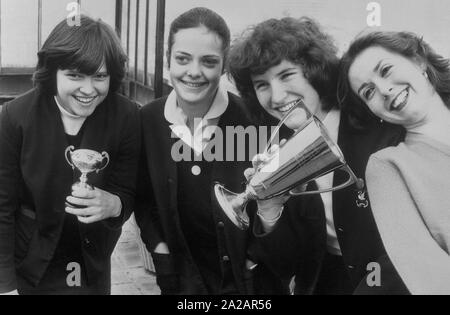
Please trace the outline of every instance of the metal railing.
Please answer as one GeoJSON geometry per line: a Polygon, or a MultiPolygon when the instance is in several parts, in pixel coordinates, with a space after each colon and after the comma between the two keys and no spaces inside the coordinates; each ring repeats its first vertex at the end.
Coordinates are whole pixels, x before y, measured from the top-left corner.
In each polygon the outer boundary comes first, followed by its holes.
{"type": "Polygon", "coordinates": [[[165,0],[116,0],[116,30],[121,38],[129,58],[128,73],[122,93],[141,104],[145,104],[151,100],[162,96],[168,92],[168,87],[164,83],[163,73],[164,59],[165,6],[165,0]],[[151,15],[155,16],[154,29],[152,29],[151,19],[151,15]],[[148,70],[152,68],[153,72],[148,70]],[[150,48],[154,48],[153,52],[150,48]]]}
{"type": "MultiPolygon", "coordinates": [[[[145,104],[155,98],[158,98],[168,93],[169,88],[164,82],[163,74],[164,60],[164,38],[165,14],[166,0],[115,0],[115,28],[129,57],[128,72],[121,92],[133,100],[141,104],[145,104]]],[[[10,68],[2,67],[2,57],[0,48],[0,76],[30,76],[35,69],[31,67],[18,67],[10,68]]],[[[43,0],[38,0],[37,7],[37,26],[35,35],[37,38],[37,44],[36,51],[39,50],[43,43],[43,0]]],[[[76,0],[81,7],[83,7],[83,0],[76,0]]],[[[2,32],[0,28],[0,39],[2,32]]],[[[2,13],[0,9],[0,19],[2,13]]]]}

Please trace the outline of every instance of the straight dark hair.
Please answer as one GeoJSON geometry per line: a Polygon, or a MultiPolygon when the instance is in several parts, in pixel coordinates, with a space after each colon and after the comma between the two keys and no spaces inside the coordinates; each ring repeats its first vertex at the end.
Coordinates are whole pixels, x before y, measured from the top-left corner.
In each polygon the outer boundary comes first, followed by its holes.
{"type": "Polygon", "coordinates": [[[364,129],[380,121],[369,109],[362,99],[351,89],[349,78],[349,71],[356,58],[364,51],[371,47],[380,47],[409,59],[414,62],[423,62],[426,66],[426,72],[431,83],[446,105],[450,108],[450,60],[443,57],[435,52],[422,38],[411,32],[381,32],[377,31],[361,35],[352,42],[348,50],[343,56],[340,63],[340,75],[338,83],[338,95],[339,101],[345,111],[349,116],[350,121],[353,126],[359,129],[364,129]]]}
{"type": "Polygon", "coordinates": [[[109,92],[116,92],[120,87],[126,72],[126,67],[127,57],[121,45],[120,39],[112,28],[101,20],[95,20],[89,17],[82,15],[80,21],[80,25],[70,26],[65,19],[55,27],[44,44],[42,48],[38,53],[38,63],[33,78],[35,86],[43,92],[52,95],[56,95],[57,91],[56,74],[58,70],[75,70],[86,75],[94,75],[104,64],[110,77],[110,88],[109,92]]]}

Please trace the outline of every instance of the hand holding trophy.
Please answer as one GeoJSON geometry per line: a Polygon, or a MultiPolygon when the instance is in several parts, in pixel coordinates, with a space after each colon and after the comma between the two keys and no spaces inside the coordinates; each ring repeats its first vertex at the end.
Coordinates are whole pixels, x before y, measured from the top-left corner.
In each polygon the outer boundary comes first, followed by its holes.
{"type": "Polygon", "coordinates": [[[65,153],[66,159],[73,170],[77,169],[82,173],[79,181],[72,186],[72,195],[66,199],[66,212],[77,216],[80,222],[88,224],[112,217],[118,217],[121,212],[121,202],[119,197],[102,190],[94,187],[88,183],[88,174],[95,172],[98,173],[106,168],[111,160],[107,152],[100,153],[90,150],[74,150],[74,146],[69,146],[65,153]]]}
{"type": "Polygon", "coordinates": [[[270,154],[274,140],[278,138],[279,131],[290,116],[299,106],[309,113],[305,104],[300,100],[288,113],[281,122],[269,141],[265,154],[269,157],[265,162],[260,164],[254,175],[248,183],[245,192],[240,194],[233,193],[220,184],[215,185],[215,195],[222,209],[228,217],[238,228],[245,230],[249,228],[250,220],[245,210],[248,203],[253,200],[268,200],[282,196],[288,193],[293,196],[319,194],[343,189],[356,183],[359,188],[365,187],[363,179],[358,179],[347,163],[338,145],[334,143],[321,121],[312,114],[306,121],[287,142],[280,146],[278,150],[270,154]],[[344,183],[336,187],[319,191],[307,191],[295,188],[302,187],[312,181],[337,170],[342,170],[348,173],[349,179],[344,183]]]}

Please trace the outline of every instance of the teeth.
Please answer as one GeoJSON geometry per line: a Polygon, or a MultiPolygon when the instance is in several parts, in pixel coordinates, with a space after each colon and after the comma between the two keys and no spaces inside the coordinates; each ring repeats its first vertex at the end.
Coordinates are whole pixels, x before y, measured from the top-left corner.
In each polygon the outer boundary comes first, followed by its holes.
{"type": "Polygon", "coordinates": [[[90,98],[82,97],[75,97],[76,100],[84,104],[88,104],[92,102],[97,97],[88,97],[90,98]]]}
{"type": "Polygon", "coordinates": [[[184,82],[182,82],[186,85],[193,88],[198,88],[204,85],[204,83],[196,83],[184,82]]]}
{"type": "Polygon", "coordinates": [[[284,113],[284,112],[288,112],[289,111],[296,106],[296,102],[298,101],[293,101],[295,102],[292,102],[285,106],[278,108],[278,110],[284,113]]]}
{"type": "Polygon", "coordinates": [[[397,109],[398,108],[403,104],[405,103],[409,94],[408,90],[406,90],[404,91],[398,95],[398,96],[394,101],[392,107],[393,109],[397,109]]]}

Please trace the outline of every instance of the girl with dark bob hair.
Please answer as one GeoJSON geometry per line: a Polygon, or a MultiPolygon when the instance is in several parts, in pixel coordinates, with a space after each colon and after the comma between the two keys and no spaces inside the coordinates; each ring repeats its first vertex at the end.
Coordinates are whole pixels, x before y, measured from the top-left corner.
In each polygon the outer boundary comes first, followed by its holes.
{"type": "Polygon", "coordinates": [[[0,292],[27,295],[105,295],[111,292],[111,255],[121,232],[121,226],[129,217],[133,209],[137,168],[140,146],[140,135],[137,105],[116,94],[125,73],[126,56],[114,31],[105,23],[82,15],[80,26],[69,26],[65,19],[55,27],[38,54],[38,64],[34,76],[35,88],[4,106],[0,123],[0,292]],[[99,159],[92,168],[85,185],[78,168],[94,159],[99,159]]]}
{"type": "MultiPolygon", "coordinates": [[[[342,96],[359,100],[346,108],[360,122],[374,121],[371,117],[375,117],[381,126],[384,122],[399,125],[407,130],[406,140],[397,146],[385,149],[371,156],[367,169],[367,184],[372,202],[375,219],[388,254],[398,272],[411,293],[416,294],[450,294],[450,233],[449,198],[450,184],[450,60],[439,55],[421,38],[412,33],[402,32],[374,32],[357,38],[342,59],[340,88],[342,96]]],[[[372,124],[367,127],[374,128],[372,124]]]]}
{"type": "MultiPolygon", "coordinates": [[[[276,120],[287,118],[285,125],[294,131],[301,127],[308,115],[302,108],[295,109],[295,104],[302,99],[309,111],[322,121],[333,139],[341,148],[346,159],[359,178],[363,178],[368,157],[374,152],[400,141],[402,134],[397,128],[374,129],[369,132],[359,132],[350,126],[346,113],[338,106],[337,85],[339,61],[336,48],[331,37],[322,30],[318,23],[307,17],[297,18],[270,19],[251,28],[231,46],[228,69],[248,107],[256,110],[261,107],[276,120]]],[[[282,279],[296,275],[296,294],[322,294],[385,293],[402,292],[404,288],[387,258],[375,226],[364,186],[360,181],[357,185],[340,191],[291,200],[286,203],[284,214],[277,207],[266,213],[268,218],[281,218],[278,222],[271,220],[275,228],[288,230],[291,225],[295,231],[291,236],[287,231],[279,243],[290,244],[279,249],[275,254],[282,263],[272,267],[282,279]],[[384,277],[382,287],[372,289],[367,287],[367,272],[369,264],[377,261],[383,264],[384,277]],[[316,224],[306,225],[299,220],[300,215],[295,216],[294,212],[307,214],[316,224]],[[285,216],[290,216],[289,225],[282,221],[285,216]],[[308,239],[308,244],[302,243],[303,238],[308,239]]],[[[307,190],[328,189],[345,181],[345,177],[337,173],[328,175],[313,182],[307,190]]],[[[256,158],[255,167],[265,157],[256,158]]]]}

